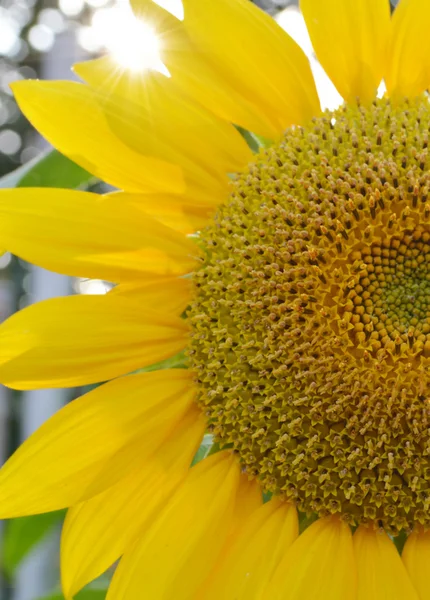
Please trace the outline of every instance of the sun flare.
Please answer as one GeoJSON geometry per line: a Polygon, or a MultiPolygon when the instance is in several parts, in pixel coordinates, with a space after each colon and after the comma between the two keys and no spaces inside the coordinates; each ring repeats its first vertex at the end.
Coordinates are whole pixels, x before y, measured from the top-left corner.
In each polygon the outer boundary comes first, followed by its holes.
{"type": "Polygon", "coordinates": [[[119,66],[133,72],[139,72],[146,69],[151,69],[166,72],[160,57],[160,41],[154,30],[146,23],[135,17],[128,3],[121,2],[115,6],[97,11],[93,16],[92,25],[93,33],[99,43],[108,51],[119,66]]]}

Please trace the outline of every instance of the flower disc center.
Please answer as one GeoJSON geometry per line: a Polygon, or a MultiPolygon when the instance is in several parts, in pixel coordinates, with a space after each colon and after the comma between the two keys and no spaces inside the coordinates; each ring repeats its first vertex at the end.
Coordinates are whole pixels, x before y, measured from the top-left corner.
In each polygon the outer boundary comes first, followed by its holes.
{"type": "Polygon", "coordinates": [[[194,275],[196,294],[188,316],[193,330],[188,352],[199,386],[199,403],[203,408],[219,443],[232,445],[246,471],[259,479],[264,489],[294,500],[302,511],[325,515],[337,513],[353,524],[371,521],[395,534],[418,523],[430,527],[430,226],[428,137],[430,128],[430,107],[426,97],[393,105],[385,98],[368,107],[345,107],[317,118],[306,128],[290,128],[279,143],[261,153],[232,184],[232,195],[200,238],[206,259],[194,275]]]}
{"type": "Polygon", "coordinates": [[[347,321],[350,327],[350,335],[353,341],[364,344],[374,351],[383,348],[397,355],[405,352],[408,348],[427,355],[430,347],[430,234],[422,225],[396,235],[392,235],[363,249],[358,260],[362,261],[358,277],[349,282],[348,301],[344,304],[343,322],[347,321]]]}

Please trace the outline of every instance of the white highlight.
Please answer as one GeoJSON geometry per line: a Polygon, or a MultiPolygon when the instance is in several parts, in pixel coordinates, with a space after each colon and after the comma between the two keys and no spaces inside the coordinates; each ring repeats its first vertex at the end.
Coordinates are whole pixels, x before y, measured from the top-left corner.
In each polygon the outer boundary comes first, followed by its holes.
{"type": "Polygon", "coordinates": [[[297,7],[292,6],[279,13],[276,17],[278,23],[302,49],[309,58],[313,55],[313,48],[302,13],[300,11],[297,7]]]}
{"type": "Polygon", "coordinates": [[[158,70],[167,75],[167,71],[160,58],[160,42],[156,34],[150,26],[135,17],[128,2],[121,0],[111,7],[98,9],[94,12],[90,26],[82,30],[80,37],[80,44],[90,51],[106,50],[120,67],[135,72],[139,72],[149,69],[158,70]]]}
{"type": "Polygon", "coordinates": [[[154,1],[181,21],[184,17],[184,12],[183,5],[181,0],[156,0],[154,1]]]}
{"type": "Polygon", "coordinates": [[[342,98],[316,58],[304,19],[299,9],[295,7],[290,7],[281,12],[276,19],[281,27],[291,36],[302,49],[308,58],[310,63],[322,108],[333,110],[339,107],[343,102],[342,98]]]}
{"type": "Polygon", "coordinates": [[[103,295],[110,291],[111,285],[101,280],[93,279],[85,279],[81,278],[76,280],[73,287],[77,293],[91,295],[103,295]]]}

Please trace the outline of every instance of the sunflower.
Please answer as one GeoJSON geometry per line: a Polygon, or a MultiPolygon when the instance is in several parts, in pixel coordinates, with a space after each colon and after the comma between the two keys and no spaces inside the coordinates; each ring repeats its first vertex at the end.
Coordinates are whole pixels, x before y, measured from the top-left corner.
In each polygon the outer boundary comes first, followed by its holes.
{"type": "Polygon", "coordinates": [[[3,190],[0,194],[0,233],[3,245],[20,257],[57,272],[111,281],[116,286],[104,296],[80,296],[52,299],[19,311],[1,326],[0,382],[17,389],[103,384],[61,409],[20,447],[0,471],[0,516],[6,518],[69,507],[61,539],[62,586],[67,600],[119,559],[108,593],[107,600],[240,600],[380,600],[429,600],[430,543],[430,159],[428,155],[430,104],[425,91],[430,84],[429,7],[427,0],[402,0],[391,18],[388,0],[300,0],[315,53],[345,102],[338,110],[322,112],[308,61],[299,47],[276,23],[247,0],[183,0],[185,18],[180,21],[149,0],[134,0],[135,14],[156,29],[169,75],[121,70],[106,56],[74,67],[85,84],[59,81],[14,83],[14,94],[27,117],[60,151],[120,191],[100,196],[89,192],[46,189],[3,190]],[[209,456],[190,467],[206,431],[216,441],[209,456]],[[180,368],[144,369],[157,362],[166,367],[174,355],[180,368]],[[376,97],[382,79],[388,91],[376,97]]]}

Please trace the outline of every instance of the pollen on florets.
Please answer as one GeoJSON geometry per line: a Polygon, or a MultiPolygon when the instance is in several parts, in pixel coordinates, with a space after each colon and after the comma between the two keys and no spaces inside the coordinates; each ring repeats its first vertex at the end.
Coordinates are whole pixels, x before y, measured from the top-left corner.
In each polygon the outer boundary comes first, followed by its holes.
{"type": "Polygon", "coordinates": [[[391,105],[388,99],[377,100],[370,107],[348,106],[317,118],[306,128],[290,128],[279,143],[259,154],[253,163],[235,179],[228,202],[220,208],[212,224],[199,237],[206,258],[194,275],[196,294],[188,316],[193,330],[188,353],[199,385],[198,403],[203,407],[215,436],[222,444],[232,444],[245,470],[259,479],[264,489],[296,501],[300,510],[325,515],[339,513],[352,524],[372,522],[395,534],[418,523],[430,527],[430,160],[428,154],[430,104],[424,97],[391,105]]]}

